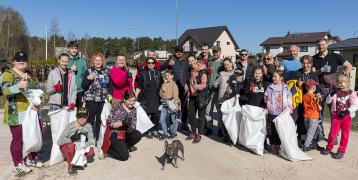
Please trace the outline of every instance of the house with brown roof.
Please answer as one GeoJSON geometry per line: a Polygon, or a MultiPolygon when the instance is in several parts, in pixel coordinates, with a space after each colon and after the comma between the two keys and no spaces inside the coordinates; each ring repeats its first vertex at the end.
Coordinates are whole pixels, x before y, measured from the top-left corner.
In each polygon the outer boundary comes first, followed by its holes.
{"type": "Polygon", "coordinates": [[[288,32],[285,36],[279,37],[270,37],[260,44],[263,48],[263,52],[265,53],[269,53],[274,57],[279,56],[283,56],[287,55],[288,49],[290,45],[295,44],[299,46],[300,48],[299,56],[307,55],[311,55],[312,56],[318,52],[316,45],[318,40],[322,38],[326,38],[328,40],[328,44],[338,43],[341,39],[337,36],[332,36],[330,32],[328,31],[326,32],[319,32],[297,33],[292,33],[288,32]]]}
{"type": "Polygon", "coordinates": [[[236,51],[239,47],[232,35],[227,26],[218,26],[214,27],[209,27],[193,29],[188,29],[182,34],[178,40],[178,46],[182,46],[185,54],[193,53],[195,54],[200,53],[200,48],[201,44],[205,43],[209,44],[211,52],[213,46],[219,46],[221,49],[223,57],[231,57],[233,60],[236,56],[236,51]]]}

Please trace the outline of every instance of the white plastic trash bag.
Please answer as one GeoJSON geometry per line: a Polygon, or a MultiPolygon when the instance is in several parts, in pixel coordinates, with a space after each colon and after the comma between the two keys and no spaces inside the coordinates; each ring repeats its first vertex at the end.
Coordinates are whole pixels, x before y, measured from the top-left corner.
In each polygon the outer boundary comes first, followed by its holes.
{"type": "Polygon", "coordinates": [[[101,124],[99,136],[97,143],[97,146],[100,147],[102,146],[104,138],[104,136],[106,128],[106,122],[108,118],[108,117],[110,114],[111,109],[111,105],[106,99],[102,110],[101,117],[101,124]]]}
{"type": "Polygon", "coordinates": [[[86,147],[86,136],[82,135],[81,135],[81,141],[79,142],[75,142],[75,154],[71,162],[71,165],[80,166],[84,167],[87,163],[87,158],[85,154],[90,151],[90,148],[92,147],[86,147]]]}
{"type": "Polygon", "coordinates": [[[239,133],[239,128],[241,116],[241,109],[238,98],[236,97],[234,97],[230,99],[223,102],[222,107],[221,105],[222,119],[224,124],[233,143],[235,144],[237,141],[239,133]]]}
{"type": "Polygon", "coordinates": [[[146,113],[142,107],[141,107],[139,102],[136,102],[134,106],[136,108],[137,112],[137,118],[136,129],[142,133],[142,134],[148,130],[155,125],[151,122],[151,121],[146,113]]]}
{"type": "Polygon", "coordinates": [[[41,98],[44,94],[44,92],[40,89],[30,89],[23,92],[24,95],[32,104],[37,106],[41,104],[41,98]]]}
{"type": "Polygon", "coordinates": [[[266,131],[266,114],[264,109],[256,106],[248,105],[244,105],[241,110],[242,117],[241,119],[239,133],[239,143],[255,153],[262,156],[263,155],[264,147],[264,143],[266,136],[267,132],[266,131]]]}
{"type": "Polygon", "coordinates": [[[311,160],[314,158],[312,158],[307,155],[298,147],[296,130],[294,122],[290,114],[289,109],[285,109],[284,111],[273,120],[274,123],[281,141],[280,152],[279,152],[282,157],[291,161],[311,160]]]}
{"type": "Polygon", "coordinates": [[[48,113],[49,117],[50,117],[51,129],[53,145],[52,146],[50,160],[50,164],[51,166],[56,164],[62,162],[64,159],[60,150],[60,148],[57,143],[58,140],[63,131],[68,123],[76,120],[76,110],[60,109],[48,113]]]}

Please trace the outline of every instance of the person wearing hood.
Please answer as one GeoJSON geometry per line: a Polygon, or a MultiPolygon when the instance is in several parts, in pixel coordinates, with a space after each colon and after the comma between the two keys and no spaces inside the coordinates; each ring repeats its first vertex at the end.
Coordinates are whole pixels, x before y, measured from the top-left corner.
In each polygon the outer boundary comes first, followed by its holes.
{"type": "Polygon", "coordinates": [[[159,93],[163,80],[162,76],[159,70],[155,68],[156,61],[154,57],[149,57],[146,61],[147,66],[141,73],[138,82],[138,87],[136,90],[136,96],[141,105],[148,115],[154,125],[147,133],[147,138],[151,139],[154,135],[154,137],[159,138],[160,136],[158,131],[159,115],[159,111],[158,109],[160,100],[159,93]]]}
{"type": "MultiPolygon", "coordinates": [[[[137,71],[135,77],[134,83],[134,87],[135,89],[138,88],[138,82],[140,75],[141,71],[145,69],[146,66],[147,68],[147,62],[145,62],[141,63],[141,64],[137,66],[137,71]]],[[[156,58],[156,54],[155,50],[148,50],[147,53],[147,58],[151,57],[156,58]]],[[[156,61],[155,66],[156,69],[161,69],[161,65],[160,61],[156,61]]]]}
{"type": "Polygon", "coordinates": [[[83,101],[82,99],[84,92],[81,85],[82,84],[83,76],[85,72],[87,69],[87,61],[83,58],[81,56],[78,49],[78,43],[75,41],[70,41],[70,42],[68,45],[69,52],[68,50],[67,54],[69,55],[70,59],[70,60],[67,67],[72,71],[75,72],[76,79],[77,91],[76,107],[82,107],[83,101]]]}

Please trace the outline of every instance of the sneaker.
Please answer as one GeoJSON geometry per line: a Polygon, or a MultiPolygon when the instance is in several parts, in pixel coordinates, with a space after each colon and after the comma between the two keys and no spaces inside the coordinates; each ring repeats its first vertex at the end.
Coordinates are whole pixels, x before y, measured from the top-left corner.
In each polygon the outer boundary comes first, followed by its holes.
{"type": "Polygon", "coordinates": [[[69,175],[77,175],[77,171],[74,166],[70,166],[69,165],[68,170],[69,175]]]}
{"type": "Polygon", "coordinates": [[[189,134],[191,135],[187,136],[185,140],[191,140],[195,138],[195,134],[189,134]]]}
{"type": "Polygon", "coordinates": [[[152,134],[154,138],[160,138],[161,136],[159,132],[157,131],[153,131],[152,134]]]}
{"type": "Polygon", "coordinates": [[[335,159],[342,159],[344,156],[344,154],[340,151],[338,149],[337,153],[332,154],[332,158],[335,159]]]}
{"type": "Polygon", "coordinates": [[[169,139],[175,139],[177,135],[178,134],[171,134],[169,137],[169,139]]]}
{"type": "Polygon", "coordinates": [[[137,147],[133,146],[129,148],[129,152],[133,152],[137,150],[137,147]]]}
{"type": "Polygon", "coordinates": [[[325,148],[321,150],[320,154],[325,155],[331,154],[331,151],[325,148]]]}
{"type": "Polygon", "coordinates": [[[25,165],[21,163],[20,163],[14,168],[14,172],[18,174],[27,174],[31,172],[32,170],[25,165]]]}
{"type": "Polygon", "coordinates": [[[151,131],[149,131],[146,136],[148,139],[153,139],[153,136],[151,131]]]}
{"type": "Polygon", "coordinates": [[[200,142],[201,140],[201,135],[196,135],[193,141],[191,142],[194,144],[196,144],[200,142]]]}
{"type": "Polygon", "coordinates": [[[27,165],[25,166],[30,166],[38,168],[40,168],[44,166],[43,163],[36,158],[35,160],[31,160],[27,159],[25,163],[27,165]]]}
{"type": "Polygon", "coordinates": [[[160,140],[170,139],[168,138],[171,136],[168,135],[161,135],[159,139],[160,140]]]}
{"type": "Polygon", "coordinates": [[[302,150],[303,152],[307,152],[311,150],[311,148],[309,147],[303,146],[302,150]]]}

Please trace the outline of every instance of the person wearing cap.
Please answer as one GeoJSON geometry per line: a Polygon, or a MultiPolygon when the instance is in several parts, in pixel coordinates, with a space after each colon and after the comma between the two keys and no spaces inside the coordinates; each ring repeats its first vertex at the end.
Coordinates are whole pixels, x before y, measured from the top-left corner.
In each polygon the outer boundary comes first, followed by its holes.
{"type": "Polygon", "coordinates": [[[86,157],[92,157],[93,159],[94,153],[94,148],[95,140],[93,134],[92,127],[88,122],[87,124],[87,119],[89,114],[86,108],[81,107],[77,108],[76,121],[71,121],[73,122],[68,123],[64,130],[60,136],[57,142],[63,155],[65,158],[68,165],[68,172],[71,176],[77,174],[77,169],[80,168],[72,164],[72,161],[75,155],[76,151],[83,148],[89,150],[85,154],[86,157]],[[81,143],[81,139],[85,139],[85,144],[81,143]]]}
{"type": "Polygon", "coordinates": [[[176,83],[178,87],[179,93],[179,97],[181,104],[181,113],[178,113],[178,118],[181,119],[182,124],[181,128],[186,131],[190,129],[187,125],[188,113],[187,109],[188,103],[187,99],[188,89],[185,88],[185,86],[188,82],[189,76],[189,66],[188,62],[183,56],[183,47],[179,46],[177,46],[173,48],[175,52],[173,57],[162,64],[161,68],[162,70],[167,69],[172,69],[174,73],[174,80],[176,83]]]}
{"type": "MultiPolygon", "coordinates": [[[[24,164],[23,157],[23,147],[22,126],[23,120],[30,103],[25,97],[22,92],[28,89],[38,89],[39,87],[38,82],[36,78],[32,76],[30,72],[26,70],[28,63],[28,55],[24,52],[16,52],[13,61],[13,67],[7,70],[2,74],[1,85],[5,97],[4,116],[4,122],[9,125],[10,131],[12,135],[12,141],[10,146],[10,150],[13,162],[15,167],[13,172],[20,173],[28,173],[32,170],[26,166],[41,167],[44,165],[38,160],[36,152],[29,153],[24,164]]],[[[35,106],[31,107],[35,110],[39,109],[35,106]]]]}
{"type": "Polygon", "coordinates": [[[321,97],[319,94],[315,94],[318,83],[315,80],[311,79],[307,79],[305,83],[305,87],[307,91],[307,93],[303,96],[304,116],[305,128],[306,126],[307,134],[306,139],[304,143],[303,150],[305,152],[310,150],[310,146],[320,122],[320,111],[322,110],[322,106],[320,105],[321,97]]]}
{"type": "Polygon", "coordinates": [[[75,72],[76,77],[77,93],[76,103],[76,107],[82,107],[83,101],[83,96],[84,92],[81,86],[84,74],[88,67],[87,64],[87,60],[83,58],[82,57],[78,49],[78,43],[75,41],[70,41],[70,42],[68,45],[68,51],[66,52],[70,58],[69,62],[67,67],[72,71],[75,72]]]}
{"type": "Polygon", "coordinates": [[[206,43],[203,43],[201,46],[201,53],[196,57],[198,61],[199,61],[203,64],[207,65],[208,61],[213,58],[212,57],[212,56],[209,51],[210,47],[210,45],[206,43]]]}
{"type": "MultiPolygon", "coordinates": [[[[135,77],[134,86],[135,89],[138,88],[138,82],[140,75],[141,71],[144,70],[145,67],[147,67],[147,65],[146,61],[142,63],[143,64],[138,65],[137,70],[135,77]]],[[[150,49],[150,50],[147,51],[147,58],[155,58],[155,60],[157,56],[155,50],[150,49]]],[[[160,61],[156,61],[155,68],[159,70],[161,69],[161,65],[160,61]]]]}
{"type": "Polygon", "coordinates": [[[144,109],[154,125],[147,133],[147,138],[151,139],[153,136],[157,138],[161,137],[158,131],[159,119],[159,113],[158,109],[160,100],[159,94],[161,86],[163,83],[163,79],[160,71],[155,68],[156,59],[152,57],[148,57],[146,61],[147,65],[140,75],[138,83],[138,87],[135,92],[137,98],[143,108],[144,109]]]}
{"type": "Polygon", "coordinates": [[[246,81],[250,81],[252,77],[252,74],[254,66],[252,62],[248,60],[249,54],[249,53],[247,49],[242,49],[240,52],[240,57],[236,62],[236,69],[241,69],[243,72],[245,82],[246,81]]]}

